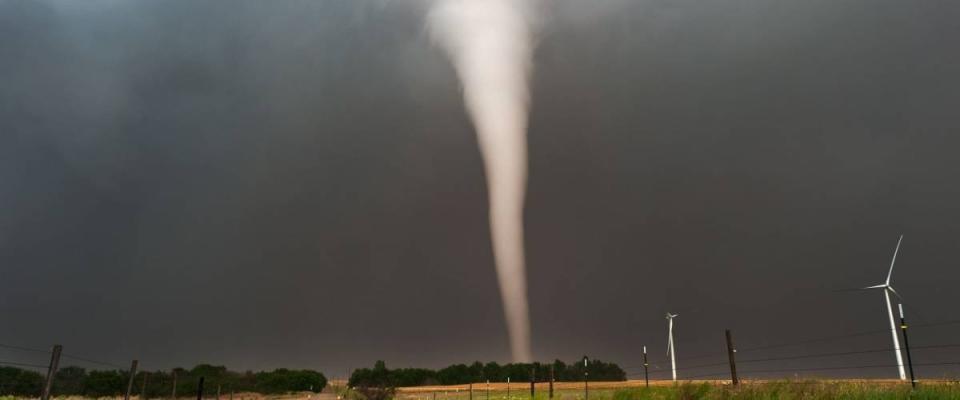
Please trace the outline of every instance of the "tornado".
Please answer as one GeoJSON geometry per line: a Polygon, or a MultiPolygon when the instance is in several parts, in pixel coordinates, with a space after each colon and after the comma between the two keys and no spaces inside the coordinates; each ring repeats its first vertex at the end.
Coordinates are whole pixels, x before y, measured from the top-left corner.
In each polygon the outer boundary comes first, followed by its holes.
{"type": "Polygon", "coordinates": [[[483,160],[488,190],[489,216],[493,253],[513,359],[516,363],[532,361],[525,263],[523,213],[527,175],[527,147],[526,134],[529,100],[529,80],[533,42],[531,20],[532,5],[524,0],[437,0],[431,7],[427,20],[429,30],[435,43],[447,53],[461,82],[466,109],[475,128],[483,160]]]}

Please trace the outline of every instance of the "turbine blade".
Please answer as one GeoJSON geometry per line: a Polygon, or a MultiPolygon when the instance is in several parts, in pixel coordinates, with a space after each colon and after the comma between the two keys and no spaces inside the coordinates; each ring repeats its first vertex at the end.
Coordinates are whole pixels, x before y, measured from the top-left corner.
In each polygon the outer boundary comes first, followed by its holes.
{"type": "Polygon", "coordinates": [[[878,285],[870,286],[862,288],[862,290],[873,289],[889,287],[888,286],[887,284],[880,284],[878,285]]]}
{"type": "Polygon", "coordinates": [[[886,280],[886,284],[889,285],[891,280],[892,275],[892,271],[894,267],[895,261],[901,244],[903,237],[902,233],[898,240],[893,257],[892,258],[890,266],[886,280]]]}
{"type": "Polygon", "coordinates": [[[892,286],[888,286],[885,288],[895,295],[898,299],[902,300],[902,297],[894,290],[892,286]]]}

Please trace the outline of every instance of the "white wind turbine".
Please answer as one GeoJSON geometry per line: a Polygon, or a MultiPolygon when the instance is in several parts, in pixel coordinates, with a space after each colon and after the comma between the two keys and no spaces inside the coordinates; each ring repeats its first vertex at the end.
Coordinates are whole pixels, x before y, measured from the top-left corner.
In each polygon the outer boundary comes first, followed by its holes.
{"type": "Polygon", "coordinates": [[[671,361],[672,373],[672,378],[674,382],[677,379],[676,370],[675,353],[673,335],[673,319],[679,315],[669,313],[666,313],[666,318],[669,322],[668,323],[668,352],[670,356],[671,361]]]}
{"type": "Polygon", "coordinates": [[[883,284],[881,284],[867,287],[863,289],[881,289],[883,290],[890,321],[892,338],[899,374],[900,380],[906,380],[906,378],[903,361],[900,348],[898,335],[895,322],[890,299],[890,292],[899,298],[901,298],[891,285],[891,280],[892,272],[902,239],[904,235],[900,235],[890,266],[886,280],[883,284]]]}

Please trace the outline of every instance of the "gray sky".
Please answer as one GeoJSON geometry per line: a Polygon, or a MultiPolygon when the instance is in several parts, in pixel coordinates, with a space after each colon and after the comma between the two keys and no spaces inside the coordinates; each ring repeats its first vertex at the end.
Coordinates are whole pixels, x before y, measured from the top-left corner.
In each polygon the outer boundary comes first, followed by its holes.
{"type": "MultiPolygon", "coordinates": [[[[236,368],[306,367],[334,376],[383,358],[389,366],[438,366],[477,359],[507,361],[509,352],[491,256],[482,163],[452,68],[423,31],[424,4],[412,1],[0,1],[0,299],[1,343],[41,347],[62,342],[66,352],[121,364],[138,357],[149,370],[209,362],[236,368]]],[[[573,360],[584,354],[630,366],[639,364],[640,345],[649,345],[652,359],[665,359],[666,311],[676,312],[678,359],[723,352],[723,328],[730,328],[743,348],[885,329],[887,324],[880,292],[840,291],[882,282],[898,233],[906,235],[894,280],[916,324],[955,320],[960,205],[958,146],[960,4],[948,1],[722,0],[578,1],[546,1],[532,85],[530,172],[526,225],[534,356],[573,360]]],[[[881,333],[741,355],[748,358],[890,347],[889,335],[881,333]]],[[[741,366],[741,370],[894,363],[889,352],[859,356],[741,366]]],[[[955,344],[960,325],[915,328],[912,344],[955,344]]],[[[959,349],[916,350],[917,363],[960,362],[959,349]]],[[[0,360],[43,361],[35,356],[0,350],[0,360]]],[[[955,365],[919,367],[927,375],[960,371],[955,365]]],[[[893,368],[856,372],[892,377],[893,368]]]]}

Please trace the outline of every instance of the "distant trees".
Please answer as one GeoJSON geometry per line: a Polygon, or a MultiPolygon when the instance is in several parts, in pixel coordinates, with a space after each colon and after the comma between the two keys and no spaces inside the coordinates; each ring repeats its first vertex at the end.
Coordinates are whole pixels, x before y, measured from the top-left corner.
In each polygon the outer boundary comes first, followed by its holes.
{"type": "Polygon", "coordinates": [[[387,369],[383,361],[377,361],[373,369],[363,368],[353,371],[348,382],[349,386],[356,388],[389,386],[396,387],[441,384],[445,385],[473,383],[487,381],[506,381],[508,377],[515,381],[529,381],[532,369],[537,380],[542,381],[549,379],[551,364],[554,370],[554,376],[557,381],[578,381],[583,379],[585,369],[589,374],[589,379],[593,381],[626,381],[626,374],[618,365],[597,360],[590,360],[586,368],[580,361],[568,364],[556,359],[553,363],[513,363],[501,365],[494,362],[484,364],[478,361],[471,364],[456,364],[437,370],[413,368],[387,369]]]}
{"type": "MultiPolygon", "coordinates": [[[[206,391],[215,390],[218,385],[225,391],[248,392],[255,392],[263,394],[276,394],[299,391],[308,391],[319,392],[328,384],[325,376],[317,371],[305,370],[277,369],[272,371],[254,372],[250,371],[240,372],[229,371],[226,367],[202,364],[190,369],[176,368],[178,396],[196,396],[199,377],[204,376],[206,391]]],[[[59,370],[55,376],[52,393],[57,396],[109,397],[123,395],[129,375],[128,371],[110,370],[94,370],[90,371],[77,367],[66,367],[59,370]]],[[[42,374],[11,367],[0,367],[0,396],[36,397],[40,392],[44,381],[42,374]]],[[[173,381],[172,373],[167,371],[149,372],[145,394],[150,398],[166,398],[171,394],[173,381]]],[[[140,396],[145,372],[137,372],[133,393],[140,396]]]]}
{"type": "Polygon", "coordinates": [[[374,369],[361,369],[353,372],[347,384],[362,394],[365,400],[387,400],[393,398],[400,378],[395,374],[386,368],[384,361],[380,360],[375,363],[374,369]]]}
{"type": "Polygon", "coordinates": [[[297,391],[307,391],[320,392],[327,383],[326,378],[319,372],[308,370],[298,370],[278,369],[271,372],[259,372],[254,375],[254,383],[255,392],[266,394],[276,394],[297,391]]]}
{"type": "MultiPolygon", "coordinates": [[[[124,377],[130,374],[122,374],[118,371],[114,370],[106,370],[104,371],[90,371],[83,380],[83,383],[78,393],[68,393],[97,398],[118,395],[122,394],[125,389],[124,384],[124,377]]],[[[66,393],[59,393],[53,392],[57,394],[68,394],[66,393]]]]}
{"type": "Polygon", "coordinates": [[[0,367],[0,395],[4,395],[35,396],[39,394],[44,382],[44,377],[40,374],[35,372],[13,367],[0,367]]]}
{"type": "Polygon", "coordinates": [[[78,393],[82,392],[87,378],[87,374],[84,368],[73,366],[70,366],[59,369],[57,372],[53,384],[52,393],[78,393]]]}

